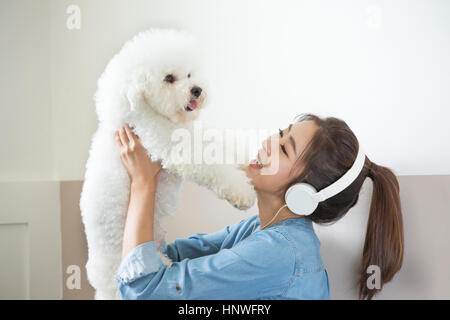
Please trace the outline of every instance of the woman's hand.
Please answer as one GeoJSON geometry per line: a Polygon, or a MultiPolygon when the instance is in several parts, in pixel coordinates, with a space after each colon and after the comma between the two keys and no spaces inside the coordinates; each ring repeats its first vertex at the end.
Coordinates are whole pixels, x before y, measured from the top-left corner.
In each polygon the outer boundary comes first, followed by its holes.
{"type": "Polygon", "coordinates": [[[133,133],[130,127],[127,124],[119,130],[115,132],[115,138],[120,150],[121,160],[133,184],[150,184],[155,188],[157,185],[158,177],[162,169],[160,162],[153,162],[149,157],[146,150],[141,143],[139,137],[133,133]]]}
{"type": "Polygon", "coordinates": [[[159,162],[152,162],[145,149],[142,145],[138,136],[133,133],[131,129],[128,125],[115,132],[115,138],[120,150],[121,159],[123,164],[126,169],[131,181],[130,192],[130,196],[123,237],[122,254],[122,259],[128,255],[134,248],[143,243],[154,240],[154,208],[156,188],[159,174],[162,168],[159,162]]]}

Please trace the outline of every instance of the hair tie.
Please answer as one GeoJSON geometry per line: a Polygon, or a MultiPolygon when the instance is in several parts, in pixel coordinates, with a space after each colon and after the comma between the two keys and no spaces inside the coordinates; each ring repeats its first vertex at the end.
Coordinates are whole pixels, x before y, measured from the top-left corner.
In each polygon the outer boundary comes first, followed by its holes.
{"type": "Polygon", "coordinates": [[[368,161],[369,163],[367,169],[368,167],[368,171],[367,176],[373,180],[375,179],[376,171],[376,164],[369,160],[368,161]]]}

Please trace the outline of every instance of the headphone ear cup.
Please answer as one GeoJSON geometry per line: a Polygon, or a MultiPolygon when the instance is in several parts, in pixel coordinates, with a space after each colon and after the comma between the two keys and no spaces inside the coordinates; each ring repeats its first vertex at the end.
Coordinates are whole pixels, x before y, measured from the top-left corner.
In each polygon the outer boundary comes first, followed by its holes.
{"type": "Polygon", "coordinates": [[[285,199],[287,207],[294,213],[298,215],[308,215],[312,214],[318,205],[318,201],[314,199],[313,195],[317,193],[317,191],[314,187],[309,184],[305,183],[297,183],[288,189],[285,195],[285,199]]]}

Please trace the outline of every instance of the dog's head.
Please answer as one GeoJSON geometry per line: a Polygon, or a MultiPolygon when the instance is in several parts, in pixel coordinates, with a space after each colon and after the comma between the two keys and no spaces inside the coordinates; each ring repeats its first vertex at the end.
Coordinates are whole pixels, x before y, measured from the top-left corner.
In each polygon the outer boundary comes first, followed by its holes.
{"type": "Polygon", "coordinates": [[[139,34],[125,44],[121,50],[111,61],[101,78],[99,85],[101,81],[112,83],[112,85],[104,85],[111,95],[111,90],[119,84],[121,97],[129,101],[129,111],[143,116],[150,109],[164,116],[174,123],[182,123],[196,119],[204,105],[206,94],[205,86],[201,78],[198,50],[193,37],[184,32],[172,30],[152,29],[139,34]]]}
{"type": "MultiPolygon", "coordinates": [[[[196,119],[199,115],[200,110],[204,107],[206,92],[204,85],[201,81],[197,68],[191,66],[183,59],[183,63],[178,63],[174,61],[162,64],[159,68],[154,68],[151,74],[147,74],[144,89],[142,92],[142,97],[144,104],[152,108],[159,113],[165,116],[175,123],[182,123],[196,119]]],[[[180,60],[178,58],[173,60],[180,60]]]]}

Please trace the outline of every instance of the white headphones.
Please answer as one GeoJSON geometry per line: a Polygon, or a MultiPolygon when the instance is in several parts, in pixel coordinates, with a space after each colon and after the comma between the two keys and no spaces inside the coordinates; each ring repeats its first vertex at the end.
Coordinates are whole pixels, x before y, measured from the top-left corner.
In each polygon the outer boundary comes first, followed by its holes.
{"type": "Polygon", "coordinates": [[[307,183],[298,183],[290,187],[285,194],[285,198],[286,206],[294,213],[298,215],[311,215],[317,207],[319,203],[339,193],[349,186],[359,175],[365,163],[365,155],[361,147],[359,148],[358,154],[351,168],[339,179],[327,187],[318,192],[313,186],[307,183]]]}

